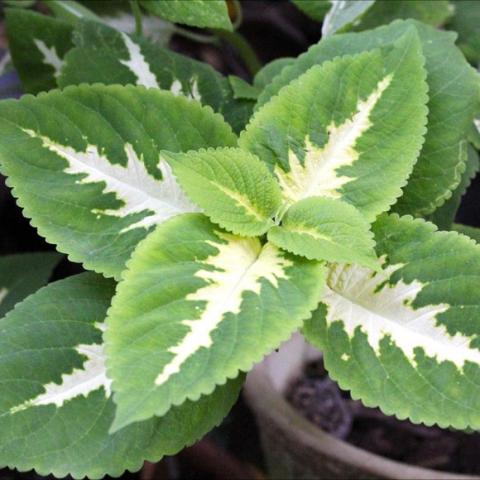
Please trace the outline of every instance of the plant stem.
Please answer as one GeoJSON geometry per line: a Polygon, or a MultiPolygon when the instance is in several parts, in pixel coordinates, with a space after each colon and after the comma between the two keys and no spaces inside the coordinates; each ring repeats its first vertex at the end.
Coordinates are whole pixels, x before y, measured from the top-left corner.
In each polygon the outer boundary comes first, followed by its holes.
{"type": "Polygon", "coordinates": [[[135,33],[140,36],[143,36],[142,14],[140,7],[137,1],[135,0],[130,0],[130,6],[133,14],[135,18],[135,33]]]}
{"type": "Polygon", "coordinates": [[[174,25],[174,33],[175,33],[191,40],[201,43],[218,44],[218,38],[212,35],[205,35],[194,32],[183,28],[178,26],[179,25],[174,25]]]}
{"type": "Polygon", "coordinates": [[[235,19],[233,23],[233,29],[236,30],[240,27],[243,21],[243,13],[241,5],[239,0],[231,0],[235,8],[235,19]]]}
{"type": "Polygon", "coordinates": [[[236,51],[242,59],[251,74],[255,75],[262,66],[262,65],[255,52],[244,36],[237,32],[231,32],[224,30],[215,29],[214,31],[217,36],[231,45],[236,51]]]}

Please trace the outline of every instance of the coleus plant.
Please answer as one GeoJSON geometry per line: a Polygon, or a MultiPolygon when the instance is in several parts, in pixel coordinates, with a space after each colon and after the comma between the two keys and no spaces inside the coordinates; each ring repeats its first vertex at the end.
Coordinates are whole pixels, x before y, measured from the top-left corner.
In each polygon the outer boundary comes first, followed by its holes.
{"type": "MultiPolygon", "coordinates": [[[[0,463],[23,470],[34,468],[41,474],[98,478],[140,468],[143,462],[170,455],[204,435],[222,420],[237,398],[246,372],[297,330],[323,351],[329,375],[367,404],[412,421],[458,428],[479,428],[480,328],[474,284],[480,273],[480,245],[456,231],[441,231],[420,217],[427,216],[451,229],[450,212],[437,213],[463,192],[478,164],[477,152],[468,145],[480,100],[479,78],[454,45],[454,36],[415,21],[398,21],[372,31],[332,35],[295,60],[284,61],[271,82],[264,70],[253,87],[261,91],[253,116],[238,137],[200,88],[210,71],[195,69],[189,81],[177,83],[157,65],[154,47],[144,40],[109,30],[97,22],[82,22],[76,28],[74,48],[50,65],[62,90],[0,102],[0,166],[20,206],[41,235],[90,271],[49,285],[21,302],[0,321],[0,377],[4,388],[0,402],[0,463]],[[81,69],[85,58],[98,58],[102,67],[81,69]],[[99,34],[104,43],[88,43],[99,34]]],[[[236,82],[235,97],[254,99],[253,91],[236,82]]],[[[215,77],[226,92],[225,78],[215,77]]]]}

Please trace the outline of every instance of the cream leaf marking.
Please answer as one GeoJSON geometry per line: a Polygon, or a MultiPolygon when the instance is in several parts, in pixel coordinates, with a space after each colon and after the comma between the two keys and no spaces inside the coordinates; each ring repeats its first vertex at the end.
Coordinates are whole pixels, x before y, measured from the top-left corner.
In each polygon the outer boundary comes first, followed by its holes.
{"type": "Polygon", "coordinates": [[[198,82],[197,78],[193,77],[189,82],[190,88],[190,93],[184,93],[182,84],[179,79],[175,79],[172,83],[170,87],[170,91],[176,96],[180,95],[184,95],[186,98],[196,100],[200,102],[202,101],[202,97],[199,91],[198,86],[198,82]]]}
{"type": "Polygon", "coordinates": [[[129,60],[120,60],[120,62],[128,68],[137,78],[137,84],[148,88],[160,88],[156,77],[150,69],[150,66],[143,55],[139,45],[133,42],[127,34],[121,32],[121,34],[129,55],[129,60]]]}
{"type": "Polygon", "coordinates": [[[62,382],[59,384],[52,382],[44,386],[44,392],[36,397],[10,409],[10,413],[13,414],[27,409],[32,407],[46,405],[54,405],[58,408],[62,407],[64,403],[76,397],[81,396],[87,397],[90,393],[103,387],[107,399],[111,394],[111,381],[106,374],[104,345],[82,345],[75,346],[75,351],[86,358],[82,369],[75,369],[69,374],[62,375],[62,382]]]}
{"type": "Polygon", "coordinates": [[[54,77],[56,78],[59,76],[64,63],[62,59],[58,56],[55,46],[49,47],[41,40],[34,39],[34,43],[43,56],[43,63],[53,68],[54,70],[54,77]]]}
{"type": "Polygon", "coordinates": [[[355,148],[356,142],[372,125],[370,118],[371,113],[379,100],[392,81],[392,75],[388,75],[381,80],[367,99],[358,103],[356,111],[351,118],[337,126],[333,122],[327,127],[328,141],[323,147],[314,146],[307,136],[305,143],[305,156],[303,165],[293,151],[289,150],[289,171],[286,172],[276,164],[275,172],[282,189],[285,200],[290,203],[294,203],[305,198],[313,196],[322,196],[334,198],[339,198],[341,195],[339,191],[341,187],[356,178],[337,175],[338,168],[351,165],[359,158],[359,153],[355,148]]]}
{"type": "Polygon", "coordinates": [[[178,184],[169,165],[160,158],[159,167],[162,174],[162,180],[157,180],[149,174],[143,162],[129,143],[124,146],[128,161],[126,166],[111,163],[106,156],[100,153],[97,146],[88,145],[84,152],[79,152],[70,147],[56,143],[47,137],[42,136],[31,130],[23,130],[32,137],[40,139],[45,147],[67,161],[68,165],[63,171],[68,174],[82,174],[86,176],[76,182],[80,184],[104,182],[103,193],[114,193],[117,199],[121,200],[124,205],[117,209],[100,210],[96,209],[92,210],[93,214],[124,217],[130,214],[142,212],[149,213],[142,219],[123,229],[121,233],[137,228],[146,228],[164,221],[171,217],[181,213],[199,211],[198,207],[188,200],[178,184]]]}
{"type": "Polygon", "coordinates": [[[322,299],[328,308],[326,319],[328,324],[341,320],[349,337],[353,337],[357,327],[366,334],[370,346],[378,353],[381,339],[388,336],[396,346],[401,349],[410,362],[415,365],[415,348],[422,348],[429,357],[435,357],[437,361],[450,361],[461,369],[466,361],[480,363],[480,350],[470,347],[471,339],[459,333],[452,335],[448,333],[445,326],[436,322],[436,316],[450,309],[448,304],[429,305],[414,309],[411,304],[426,285],[415,280],[407,285],[401,280],[392,286],[387,280],[403,265],[391,265],[375,275],[371,269],[355,266],[339,265],[332,268],[327,283],[328,287],[322,299]]]}
{"type": "Polygon", "coordinates": [[[5,299],[9,292],[9,290],[5,288],[0,288],[0,303],[2,303],[4,299],[5,299]]]}
{"type": "Polygon", "coordinates": [[[205,302],[205,307],[199,319],[191,320],[184,320],[182,323],[191,329],[178,345],[172,347],[168,350],[175,356],[163,369],[155,381],[155,385],[162,385],[173,375],[179,372],[184,362],[201,348],[208,348],[212,346],[211,333],[216,329],[223,319],[226,313],[238,314],[241,310],[242,296],[244,292],[251,291],[258,295],[261,289],[261,279],[265,279],[277,288],[279,279],[286,279],[285,269],[292,265],[291,261],[282,256],[281,251],[270,243],[262,247],[258,239],[240,237],[225,233],[216,232],[216,236],[228,243],[207,242],[219,251],[202,262],[214,270],[201,269],[194,275],[208,282],[205,286],[187,296],[187,300],[205,302]]]}

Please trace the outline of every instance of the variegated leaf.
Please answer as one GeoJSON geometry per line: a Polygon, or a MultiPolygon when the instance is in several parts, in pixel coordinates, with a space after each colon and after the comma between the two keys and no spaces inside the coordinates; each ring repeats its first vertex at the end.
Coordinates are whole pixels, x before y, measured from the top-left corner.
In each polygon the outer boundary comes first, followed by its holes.
{"type": "Polygon", "coordinates": [[[480,278],[480,246],[468,238],[455,232],[437,232],[435,225],[407,217],[383,215],[373,226],[377,247],[377,253],[383,260],[383,271],[379,273],[357,266],[337,265],[330,270],[321,306],[306,324],[304,332],[308,340],[322,349],[329,374],[338,381],[342,388],[350,390],[354,398],[359,398],[368,406],[378,406],[386,413],[431,425],[436,423],[443,427],[480,429],[480,305],[474,291],[480,278]]]}
{"type": "Polygon", "coordinates": [[[85,83],[122,84],[142,85],[148,88],[159,88],[170,91],[176,95],[182,94],[189,98],[210,106],[217,112],[221,113],[237,132],[241,131],[251,114],[254,101],[235,98],[228,80],[210,66],[169,50],[143,38],[129,35],[115,30],[99,23],[85,21],[78,26],[74,39],[76,47],[67,54],[64,66],[58,80],[60,87],[85,83]]]}
{"type": "Polygon", "coordinates": [[[46,284],[53,270],[62,257],[55,253],[43,252],[41,253],[33,253],[9,255],[0,257],[0,319],[19,302],[46,284]]]}
{"type": "Polygon", "coordinates": [[[341,31],[360,21],[359,19],[370,9],[374,6],[375,0],[332,0],[332,4],[322,23],[322,37],[326,37],[333,34],[338,31],[341,31]]]}
{"type": "Polygon", "coordinates": [[[168,165],[160,160],[160,150],[183,151],[211,146],[232,146],[237,140],[221,117],[196,103],[159,90],[140,87],[100,86],[69,87],[62,92],[56,91],[35,98],[25,97],[19,101],[7,101],[0,103],[0,165],[26,215],[48,241],[54,243],[74,261],[82,262],[87,268],[112,276],[119,275],[136,244],[145,237],[152,227],[179,213],[198,210],[184,195],[174,178],[168,165]]]}
{"type": "Polygon", "coordinates": [[[53,474],[59,478],[70,474],[75,478],[103,478],[106,474],[117,477],[127,470],[139,470],[144,460],[157,461],[163,456],[174,454],[186,445],[191,444],[221,421],[237,397],[243,379],[233,380],[196,402],[187,402],[168,411],[164,417],[151,419],[128,427],[114,434],[109,434],[109,429],[115,414],[109,379],[106,375],[102,337],[105,316],[114,290],[114,283],[89,273],[51,284],[23,302],[0,322],[0,380],[2,384],[2,395],[0,401],[0,465],[24,471],[34,468],[41,475],[53,474]]]}
{"type": "Polygon", "coordinates": [[[401,190],[412,170],[421,148],[427,115],[424,62],[417,34],[412,27],[392,48],[372,50],[355,56],[345,56],[312,68],[281,91],[279,95],[257,112],[240,138],[240,146],[254,153],[272,168],[282,187],[284,202],[288,205],[312,196],[319,196],[342,199],[359,209],[369,222],[388,207],[401,195],[401,190]]]}
{"type": "Polygon", "coordinates": [[[73,46],[72,39],[73,26],[66,22],[28,10],[18,9],[8,9],[6,16],[6,26],[9,43],[9,47],[14,65],[19,74],[25,91],[29,93],[36,93],[49,90],[57,86],[57,79],[63,64],[63,59],[67,51],[73,46]]]}
{"type": "Polygon", "coordinates": [[[282,220],[281,225],[272,227],[268,232],[268,240],[279,247],[298,255],[304,256],[310,259],[323,260],[331,262],[342,262],[355,263],[377,269],[378,261],[375,255],[373,237],[369,225],[360,213],[352,206],[337,199],[315,197],[311,197],[297,203],[288,209],[282,220]]]}
{"type": "Polygon", "coordinates": [[[201,207],[205,214],[215,223],[228,230],[240,235],[255,236],[261,235],[274,225],[273,218],[281,206],[281,196],[279,186],[265,165],[254,155],[244,150],[231,148],[219,148],[182,153],[162,152],[162,156],[172,168],[175,176],[188,197],[201,207]]]}
{"type": "Polygon", "coordinates": [[[448,199],[460,182],[466,158],[464,140],[479,106],[479,86],[478,77],[455,45],[455,34],[437,30],[419,22],[398,20],[389,25],[365,32],[334,35],[321,41],[295,60],[291,65],[286,67],[264,90],[258,99],[257,108],[264,104],[284,87],[315,65],[320,65],[338,56],[358,53],[393,44],[411,28],[415,28],[420,37],[425,64],[429,94],[428,108],[429,112],[426,137],[422,150],[400,200],[396,207],[401,213],[429,214],[448,199]]]}
{"type": "Polygon", "coordinates": [[[118,408],[113,430],[154,415],[163,415],[173,405],[180,405],[187,399],[194,400],[243,371],[247,371],[266,354],[276,347],[301,325],[316,305],[323,287],[325,267],[319,262],[309,261],[283,252],[271,244],[262,245],[259,239],[235,236],[219,230],[203,214],[186,214],[172,219],[159,227],[135,250],[119,285],[107,319],[107,369],[113,381],[114,398],[118,408]]]}

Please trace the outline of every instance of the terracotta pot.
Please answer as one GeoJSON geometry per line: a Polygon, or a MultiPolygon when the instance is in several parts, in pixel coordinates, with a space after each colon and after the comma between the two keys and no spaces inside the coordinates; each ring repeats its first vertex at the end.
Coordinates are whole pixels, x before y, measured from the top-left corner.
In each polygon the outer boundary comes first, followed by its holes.
{"type": "Polygon", "coordinates": [[[480,479],[480,477],[456,474],[424,469],[390,460],[355,447],[324,432],[304,418],[285,400],[284,393],[291,381],[298,377],[306,361],[314,359],[319,353],[311,350],[300,336],[294,336],[291,340],[283,345],[278,352],[274,352],[253,370],[248,376],[245,391],[245,395],[257,418],[265,457],[270,478],[275,479],[363,479],[367,478],[453,480],[480,479]]]}

